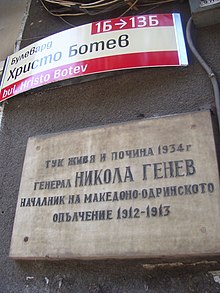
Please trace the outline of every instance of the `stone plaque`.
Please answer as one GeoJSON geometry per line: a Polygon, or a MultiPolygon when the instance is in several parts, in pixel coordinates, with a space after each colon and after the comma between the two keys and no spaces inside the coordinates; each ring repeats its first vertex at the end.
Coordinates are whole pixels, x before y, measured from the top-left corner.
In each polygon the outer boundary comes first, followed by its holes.
{"type": "Polygon", "coordinates": [[[143,120],[128,123],[35,137],[30,138],[28,142],[21,181],[10,251],[10,258],[41,259],[49,258],[54,259],[77,258],[91,259],[106,258],[172,257],[181,256],[213,255],[220,253],[220,202],[218,169],[211,120],[209,111],[164,117],[159,119],[143,120]]]}

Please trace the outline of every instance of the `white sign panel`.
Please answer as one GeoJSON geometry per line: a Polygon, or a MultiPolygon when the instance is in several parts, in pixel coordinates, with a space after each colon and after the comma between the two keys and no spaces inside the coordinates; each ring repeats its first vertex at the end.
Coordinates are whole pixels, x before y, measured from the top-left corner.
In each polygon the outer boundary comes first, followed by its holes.
{"type": "Polygon", "coordinates": [[[67,30],[53,35],[43,39],[19,51],[7,58],[1,86],[1,91],[0,102],[18,94],[47,84],[75,77],[103,72],[126,69],[146,67],[169,66],[184,66],[188,65],[186,52],[180,18],[180,14],[162,14],[158,15],[145,15],[119,18],[92,23],[67,30]]]}

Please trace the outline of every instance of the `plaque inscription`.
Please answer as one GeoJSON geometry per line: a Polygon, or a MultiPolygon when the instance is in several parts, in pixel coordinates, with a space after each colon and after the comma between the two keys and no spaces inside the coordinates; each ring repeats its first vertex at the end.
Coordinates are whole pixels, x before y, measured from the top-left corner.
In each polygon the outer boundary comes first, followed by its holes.
{"type": "Polygon", "coordinates": [[[200,112],[133,122],[30,138],[28,142],[21,180],[9,257],[16,258],[38,259],[50,258],[54,259],[63,258],[124,258],[190,256],[220,253],[220,231],[219,225],[220,207],[218,170],[211,121],[209,112],[200,112]]]}

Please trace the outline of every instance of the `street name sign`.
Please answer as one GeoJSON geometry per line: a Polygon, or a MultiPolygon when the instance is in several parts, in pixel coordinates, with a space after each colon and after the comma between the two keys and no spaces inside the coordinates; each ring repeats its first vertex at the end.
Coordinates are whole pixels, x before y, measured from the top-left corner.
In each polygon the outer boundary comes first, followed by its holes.
{"type": "Polygon", "coordinates": [[[127,69],[149,67],[174,66],[184,66],[188,65],[185,45],[180,17],[180,14],[166,14],[144,15],[125,17],[102,21],[88,24],[67,30],[50,36],[28,46],[8,57],[5,66],[2,79],[0,101],[1,102],[20,93],[52,83],[81,76],[118,70],[127,69]]]}

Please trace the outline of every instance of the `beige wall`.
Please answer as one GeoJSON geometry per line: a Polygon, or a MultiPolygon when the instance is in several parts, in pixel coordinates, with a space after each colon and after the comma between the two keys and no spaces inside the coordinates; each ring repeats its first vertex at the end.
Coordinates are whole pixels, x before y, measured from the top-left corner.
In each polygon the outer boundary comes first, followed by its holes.
{"type": "Polygon", "coordinates": [[[16,40],[20,38],[23,28],[26,17],[30,2],[30,0],[1,0],[0,3],[0,38],[1,44],[0,57],[0,61],[4,61],[6,57],[14,52],[16,40]]]}
{"type": "MultiPolygon", "coordinates": [[[[5,59],[7,56],[12,54],[15,50],[19,48],[19,41],[17,44],[16,40],[20,39],[22,35],[24,25],[27,17],[30,4],[31,0],[1,0],[0,3],[0,41],[1,45],[0,54],[0,81],[5,59]]],[[[0,104],[0,127],[3,113],[3,108],[0,104]]]]}

